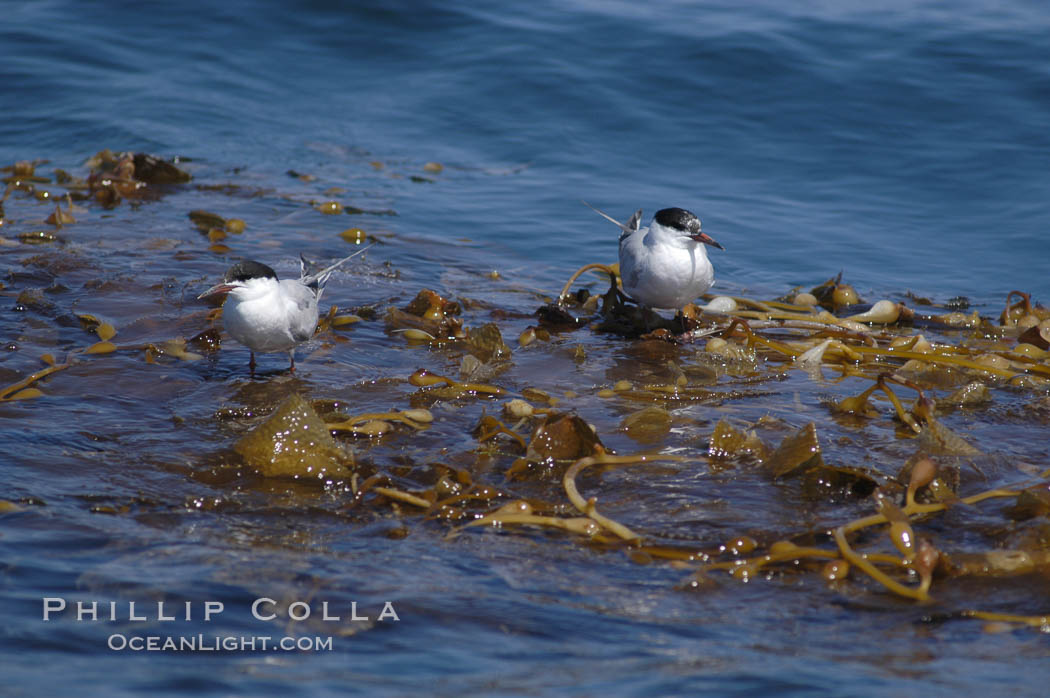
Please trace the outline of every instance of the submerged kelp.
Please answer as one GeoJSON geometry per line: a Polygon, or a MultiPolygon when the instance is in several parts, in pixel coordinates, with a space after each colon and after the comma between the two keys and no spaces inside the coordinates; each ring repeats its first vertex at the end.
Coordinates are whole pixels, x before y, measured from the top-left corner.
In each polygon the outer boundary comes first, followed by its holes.
{"type": "Polygon", "coordinates": [[[340,447],[333,439],[326,424],[303,398],[294,393],[279,405],[273,414],[238,440],[233,448],[249,465],[268,477],[314,478],[321,480],[349,474],[353,465],[352,455],[340,447]]]}
{"type": "MultiPolygon", "coordinates": [[[[1050,423],[1048,311],[1024,293],[1010,293],[1003,308],[974,308],[956,297],[942,302],[895,292],[868,304],[840,275],[810,288],[778,289],[767,298],[712,296],[672,318],[636,307],[618,290],[616,266],[594,265],[596,283],[547,297],[506,274],[478,268],[460,277],[439,274],[406,281],[383,247],[403,244],[377,220],[390,214],[381,201],[350,203],[317,178],[290,177],[287,192],[188,171],[193,164],[112,152],[93,158],[79,178],[33,161],[10,166],[3,204],[3,252],[11,264],[2,291],[24,320],[4,368],[0,398],[10,418],[64,408],[85,393],[118,399],[127,415],[114,426],[84,426],[101,442],[131,443],[120,456],[159,474],[169,489],[109,514],[153,507],[235,514],[280,497],[282,514],[327,515],[353,531],[376,516],[395,519],[390,539],[419,534],[455,546],[491,527],[552,546],[577,544],[673,572],[682,589],[701,594],[714,585],[787,579],[810,586],[824,599],[898,597],[919,603],[927,619],[980,617],[1043,626],[1050,601],[1042,591],[1006,599],[1005,589],[1028,589],[1050,572],[1045,426],[1050,423]],[[275,207],[317,232],[331,257],[378,237],[385,242],[346,284],[327,291],[353,311],[327,310],[297,378],[275,370],[249,381],[214,323],[217,312],[192,300],[229,257],[256,256],[276,245],[266,230],[275,207]],[[146,283],[124,268],[110,270],[127,251],[164,269],[146,283]],[[166,432],[135,420],[136,405],[163,405],[166,432]],[[150,206],[175,210],[163,231],[145,227],[150,206]],[[108,246],[113,256],[93,259],[79,245],[108,246]],[[344,215],[362,216],[361,228],[327,223],[344,215]],[[110,244],[111,228],[123,224],[135,234],[110,244]],[[207,496],[179,491],[183,480],[206,489],[207,496]]],[[[599,569],[613,558],[594,555],[599,569]]]]}

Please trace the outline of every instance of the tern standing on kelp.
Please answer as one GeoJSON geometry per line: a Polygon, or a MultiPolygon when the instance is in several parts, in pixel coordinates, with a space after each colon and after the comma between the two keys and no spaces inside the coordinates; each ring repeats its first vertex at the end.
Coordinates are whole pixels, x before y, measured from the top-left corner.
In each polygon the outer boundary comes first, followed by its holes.
{"type": "Polygon", "coordinates": [[[639,304],[646,307],[679,310],[707,291],[714,284],[714,269],[707,256],[705,244],[725,250],[719,243],[701,231],[701,220],[690,211],[679,208],[668,208],[659,210],[648,227],[640,228],[641,208],[624,225],[598,209],[591,207],[595,211],[618,226],[622,231],[619,241],[620,273],[625,293],[639,304]]]}
{"type": "Polygon", "coordinates": [[[368,249],[366,247],[315,274],[306,274],[306,259],[301,257],[301,275],[299,280],[279,280],[275,271],[267,265],[253,261],[238,262],[227,271],[222,282],[210,288],[197,298],[201,299],[225,294],[226,298],[223,308],[223,321],[226,331],[237,341],[250,349],[249,369],[253,375],[256,365],[254,353],[287,352],[290,358],[290,372],[295,370],[294,355],[295,347],[313,337],[319,317],[318,304],[326,283],[333,271],[348,260],[368,249]]]}

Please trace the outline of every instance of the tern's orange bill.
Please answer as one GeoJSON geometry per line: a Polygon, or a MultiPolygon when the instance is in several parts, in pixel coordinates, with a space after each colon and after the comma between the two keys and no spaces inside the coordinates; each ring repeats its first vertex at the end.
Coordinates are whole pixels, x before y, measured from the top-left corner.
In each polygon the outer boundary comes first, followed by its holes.
{"type": "Polygon", "coordinates": [[[694,240],[717,248],[724,251],[725,249],[723,246],[705,233],[698,233],[689,236],[694,240]]]}

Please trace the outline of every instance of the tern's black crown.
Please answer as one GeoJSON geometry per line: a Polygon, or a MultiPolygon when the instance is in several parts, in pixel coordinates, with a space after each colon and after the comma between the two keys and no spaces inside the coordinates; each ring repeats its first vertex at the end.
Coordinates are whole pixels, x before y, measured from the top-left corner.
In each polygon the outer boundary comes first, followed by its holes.
{"type": "Polygon", "coordinates": [[[224,277],[224,281],[228,283],[236,281],[242,282],[257,278],[271,278],[275,280],[278,278],[274,270],[270,267],[264,264],[253,261],[243,261],[235,264],[227,271],[224,277]]]}
{"type": "Polygon", "coordinates": [[[667,208],[657,212],[654,217],[655,222],[663,226],[679,230],[691,234],[697,234],[701,232],[701,223],[698,217],[690,211],[679,208],[667,208]]]}

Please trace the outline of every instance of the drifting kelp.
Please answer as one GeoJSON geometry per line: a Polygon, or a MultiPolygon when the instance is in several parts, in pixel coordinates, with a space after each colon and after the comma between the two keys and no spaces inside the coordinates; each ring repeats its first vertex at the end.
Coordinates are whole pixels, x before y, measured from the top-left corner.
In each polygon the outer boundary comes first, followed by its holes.
{"type": "MultiPolygon", "coordinates": [[[[145,153],[125,153],[115,154],[107,149],[96,154],[85,163],[92,172],[86,179],[86,197],[107,208],[115,208],[125,199],[133,200],[159,196],[166,187],[189,182],[191,178],[189,174],[172,163],[145,153]]],[[[78,180],[70,180],[65,186],[83,187],[78,180]]]]}
{"type": "MultiPolygon", "coordinates": [[[[281,506],[307,517],[321,510],[353,533],[362,519],[387,518],[398,522],[389,537],[478,535],[487,528],[538,538],[544,545],[575,544],[614,555],[594,555],[595,575],[613,558],[666,566],[692,594],[739,581],[792,579],[827,597],[888,595],[918,603],[933,616],[1045,625],[1046,593],[1002,603],[994,590],[1042,579],[1050,572],[1050,487],[1042,443],[1050,415],[1050,312],[1023,293],[1011,292],[1001,313],[955,298],[942,302],[909,294],[860,294],[839,276],[812,287],[777,290],[778,298],[708,297],[672,318],[639,308],[618,290],[616,265],[589,265],[551,300],[514,280],[512,273],[472,268],[466,280],[435,273],[418,286],[405,282],[395,263],[362,265],[364,283],[334,290],[364,305],[323,313],[299,379],[275,371],[250,381],[223,348],[219,311],[193,301],[209,272],[267,233],[275,204],[317,230],[330,225],[327,243],[340,248],[372,239],[373,218],[347,230],[338,215],[388,216],[383,202],[352,202],[314,175],[280,178],[292,192],[265,190],[246,181],[185,181],[156,158],[99,153],[80,178],[29,160],[8,167],[0,217],[4,254],[15,260],[1,290],[22,319],[5,367],[0,400],[10,416],[56,410],[86,382],[162,404],[175,434],[163,443],[182,455],[120,453],[140,467],[189,462],[190,480],[216,490],[189,498],[195,511],[238,510],[241,494],[288,492],[281,506]],[[136,266],[110,271],[116,257],[98,263],[77,255],[73,241],[96,224],[92,245],[105,241],[117,205],[132,228],[144,205],[174,208],[165,224],[181,238],[169,241],[135,228],[136,266]],[[152,263],[163,267],[165,276],[139,285],[133,279],[152,263]],[[223,472],[200,473],[215,458],[223,472]]],[[[129,417],[128,433],[144,429],[129,417]]]]}
{"type": "MultiPolygon", "coordinates": [[[[850,576],[851,567],[893,593],[922,601],[929,600],[934,577],[1050,571],[1050,556],[1044,550],[1022,550],[1003,555],[995,549],[979,555],[979,562],[969,562],[974,553],[939,550],[928,538],[917,538],[911,524],[952,507],[1003,498],[1015,500],[1013,511],[1022,516],[1044,515],[1047,470],[1022,488],[995,488],[962,498],[954,494],[959,485],[959,470],[948,464],[946,481],[930,456],[975,457],[982,453],[934,417],[936,412],[989,403],[991,386],[1027,386],[1045,391],[1050,374],[1039,344],[1043,312],[1021,293],[1019,303],[1008,302],[998,327],[977,315],[919,315],[902,304],[883,300],[855,313],[859,297],[838,278],[814,288],[811,295],[818,305],[848,313],[843,317],[805,308],[814,304],[796,294],[794,304],[745,302],[749,310],[709,312],[706,328],[690,328],[698,318],[703,325],[704,311],[696,308],[678,315],[681,330],[673,334],[666,325],[655,330],[644,311],[631,311],[615,288],[615,270],[599,265],[613,280],[603,308],[581,304],[592,297],[563,290],[556,303],[540,308],[538,317],[553,329],[576,329],[592,322],[603,332],[619,326],[621,334],[685,343],[717,333],[721,337],[707,340],[707,353],[749,362],[755,372],[763,371],[753,361],[788,362],[820,379],[820,370],[835,366],[845,375],[871,378],[874,383],[860,394],[831,403],[832,411],[864,419],[878,418],[880,411],[869,402],[876,390],[885,395],[901,425],[917,436],[918,460],[902,472],[903,481],[863,469],[825,465],[813,421],[771,450],[756,437],[720,421],[711,436],[708,454],[711,459],[757,458],[772,478],[798,477],[808,498],[828,497],[831,492],[847,493],[853,499],[873,499],[878,513],[829,529],[835,549],[800,546],[787,540],[771,542],[768,554],[705,564],[688,585],[700,588],[713,570],[726,569],[745,581],[773,565],[825,558],[824,579],[840,581],[850,576]],[[899,556],[880,552],[860,553],[850,539],[863,529],[884,524],[899,556]],[[921,335],[907,336],[905,328],[916,325],[979,331],[966,342],[933,345],[921,335]],[[935,401],[925,394],[944,383],[963,383],[962,387],[935,401]],[[892,384],[914,391],[915,399],[909,408],[898,396],[892,384]],[[916,502],[919,491],[933,497],[941,501],[916,502]],[[909,587],[898,578],[917,577],[918,583],[909,587]],[[904,501],[900,506],[893,501],[902,489],[904,501]],[[615,316],[613,325],[602,314],[615,316]]],[[[605,533],[633,542],[650,555],[684,559],[708,559],[708,553],[646,547],[646,541],[628,528],[597,513],[594,502],[581,498],[574,479],[586,466],[613,462],[599,446],[596,455],[583,454],[565,473],[566,495],[598,528],[581,526],[576,519],[557,521],[500,510],[487,514],[482,523],[521,523],[565,528],[599,538],[605,533]]],[[[625,430],[640,420],[651,422],[654,433],[667,429],[664,412],[642,412],[625,419],[625,430]]],[[[642,463],[653,456],[617,457],[615,462],[642,463]]],[[[1045,626],[1045,617],[1035,616],[1019,620],[1045,626]]],[[[984,613],[967,611],[965,616],[986,617],[984,613]]],[[[725,309],[744,304],[718,304],[725,309]]],[[[682,390],[685,381],[671,389],[682,390]]]]}
{"type": "Polygon", "coordinates": [[[458,303],[444,299],[434,291],[425,288],[406,306],[402,309],[391,307],[387,310],[386,322],[393,332],[403,333],[406,338],[411,340],[432,341],[460,339],[466,336],[459,316],[462,312],[458,303]]]}
{"type": "Polygon", "coordinates": [[[46,366],[21,380],[0,390],[0,402],[28,399],[42,397],[44,393],[35,384],[54,373],[67,369],[74,365],[82,355],[105,354],[117,351],[118,347],[110,341],[116,334],[116,330],[110,323],[100,321],[92,315],[78,315],[86,330],[96,333],[99,340],[93,344],[69,351],[64,362],[59,363],[51,353],[42,355],[40,359],[46,366]]]}
{"type": "Polygon", "coordinates": [[[321,480],[350,473],[353,465],[353,456],[337,444],[330,434],[328,426],[301,396],[292,394],[262,423],[243,436],[234,446],[234,450],[251,466],[267,477],[315,478],[321,480]]]}

